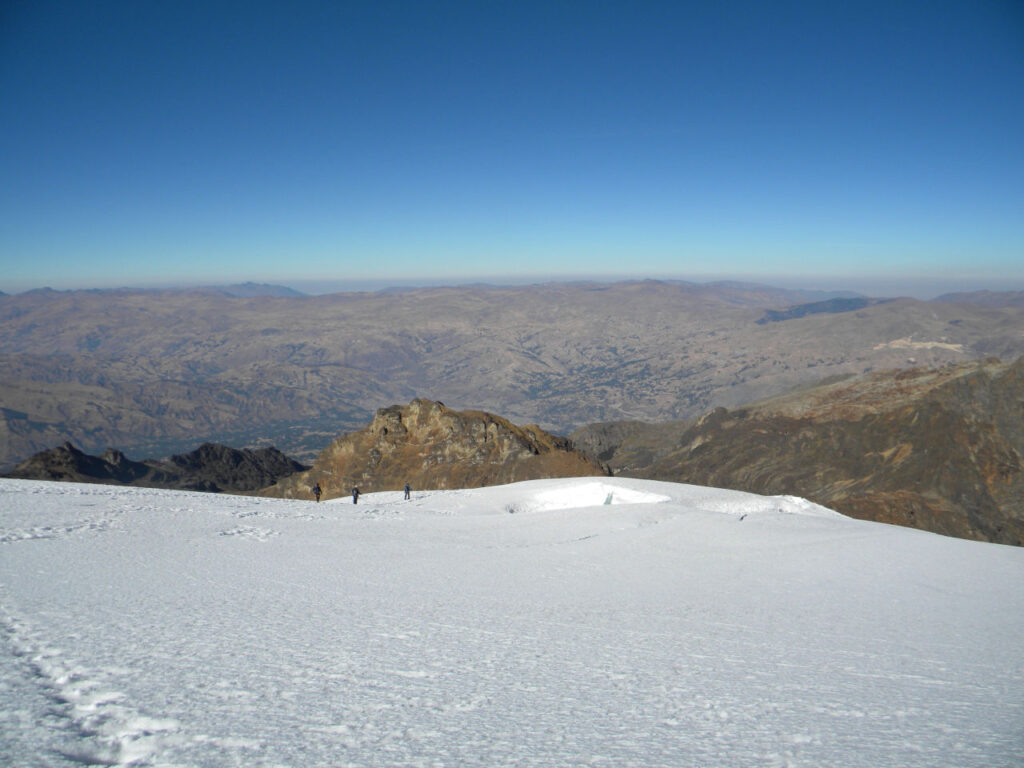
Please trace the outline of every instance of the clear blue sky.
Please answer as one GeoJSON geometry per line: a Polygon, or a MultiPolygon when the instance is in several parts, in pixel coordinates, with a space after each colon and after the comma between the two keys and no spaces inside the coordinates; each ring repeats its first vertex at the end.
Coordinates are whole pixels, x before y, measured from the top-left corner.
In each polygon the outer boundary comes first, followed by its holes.
{"type": "Polygon", "coordinates": [[[922,283],[1024,289],[1024,2],[508,2],[59,2],[8,0],[0,5],[0,290],[236,281],[459,282],[470,279],[594,276],[803,279],[828,287],[922,283]]]}

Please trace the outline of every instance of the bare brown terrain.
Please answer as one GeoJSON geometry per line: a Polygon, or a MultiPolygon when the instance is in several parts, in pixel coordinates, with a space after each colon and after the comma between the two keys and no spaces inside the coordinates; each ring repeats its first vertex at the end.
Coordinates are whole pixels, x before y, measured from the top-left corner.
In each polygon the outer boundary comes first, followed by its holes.
{"type": "Polygon", "coordinates": [[[605,459],[617,474],[745,490],[758,493],[799,495],[854,517],[903,525],[959,537],[1017,545],[1024,543],[1024,357],[1010,364],[991,359],[932,368],[883,371],[842,378],[734,409],[716,408],[695,421],[652,425],[633,423],[591,425],[572,434],[575,443],[605,459]]]}
{"type": "Polygon", "coordinates": [[[481,408],[561,434],[593,422],[629,420],[666,421],[693,418],[717,406],[732,407],[835,376],[899,367],[932,366],[996,356],[1011,360],[1024,353],[1024,306],[1002,299],[993,306],[952,301],[926,302],[909,299],[828,304],[833,295],[733,284],[701,285],[649,281],[612,284],[566,283],[516,287],[474,286],[318,296],[235,296],[217,291],[39,291],[0,297],[0,469],[67,440],[92,453],[113,446],[134,457],[169,455],[208,441],[241,446],[275,445],[287,454],[307,461],[339,434],[362,426],[381,405],[424,397],[443,401],[455,408],[481,408]]]}

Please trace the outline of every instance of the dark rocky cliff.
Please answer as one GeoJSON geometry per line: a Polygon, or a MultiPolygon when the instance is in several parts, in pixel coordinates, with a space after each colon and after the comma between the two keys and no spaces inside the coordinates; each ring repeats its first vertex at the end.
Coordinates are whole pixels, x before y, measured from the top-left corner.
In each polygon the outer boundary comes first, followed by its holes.
{"type": "Polygon", "coordinates": [[[87,455],[68,441],[60,446],[38,453],[17,465],[8,476],[13,478],[115,484],[215,492],[250,492],[267,486],[286,476],[307,468],[272,447],[257,449],[236,449],[208,442],[189,453],[176,455],[164,460],[133,461],[117,450],[109,449],[99,456],[87,455]]]}

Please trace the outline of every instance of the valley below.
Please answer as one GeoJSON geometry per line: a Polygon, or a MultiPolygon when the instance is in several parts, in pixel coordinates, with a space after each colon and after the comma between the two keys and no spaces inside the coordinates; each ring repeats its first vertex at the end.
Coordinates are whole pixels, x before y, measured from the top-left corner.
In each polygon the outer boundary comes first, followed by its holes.
{"type": "Polygon", "coordinates": [[[561,283],[515,287],[473,286],[310,296],[278,295],[235,296],[199,291],[36,291],[0,298],[0,469],[5,470],[34,453],[70,440],[89,453],[116,447],[135,459],[191,450],[202,440],[252,448],[272,445],[307,463],[338,434],[364,426],[378,408],[424,396],[457,409],[478,408],[563,435],[590,423],[627,420],[658,422],[694,418],[716,407],[734,407],[834,377],[885,369],[943,365],[994,356],[1011,361],[1024,353],[1024,307],[1010,298],[966,297],[964,301],[868,300],[838,303],[833,295],[742,284],[699,284],[647,281],[609,284],[561,283]]]}

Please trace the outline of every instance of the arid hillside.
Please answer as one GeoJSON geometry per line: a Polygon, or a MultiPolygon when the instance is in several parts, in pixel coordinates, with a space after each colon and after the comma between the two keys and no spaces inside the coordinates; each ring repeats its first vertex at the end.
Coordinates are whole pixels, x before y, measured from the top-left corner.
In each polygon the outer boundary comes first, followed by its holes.
{"type": "Polygon", "coordinates": [[[795,494],[855,517],[909,526],[960,537],[1020,545],[1024,539],[1024,357],[1013,363],[987,360],[940,367],[885,371],[843,378],[735,409],[716,408],[695,421],[654,425],[631,423],[593,425],[573,433],[574,442],[606,460],[617,474],[729,488],[767,494],[795,494]]]}
{"type": "Polygon", "coordinates": [[[477,407],[562,434],[587,423],[620,420],[666,421],[693,418],[717,406],[732,407],[834,376],[891,368],[951,363],[994,356],[1012,360],[1024,353],[1024,305],[1002,300],[995,306],[902,299],[886,301],[727,283],[702,285],[648,281],[611,284],[566,283],[513,287],[474,286],[318,296],[230,295],[222,291],[37,291],[0,298],[0,472],[36,452],[70,441],[94,454],[114,445],[133,458],[183,452],[202,440],[240,446],[273,446],[306,462],[340,433],[361,427],[381,405],[425,396],[459,408],[477,407]]]}
{"type": "Polygon", "coordinates": [[[261,495],[289,498],[310,498],[310,488],[318,483],[327,499],[348,495],[355,486],[364,492],[401,489],[407,483],[418,490],[472,488],[545,478],[610,475],[607,467],[575,449],[567,439],[553,436],[535,426],[519,427],[498,416],[479,411],[456,412],[437,402],[419,399],[405,406],[393,406],[379,410],[368,427],[337,439],[319,455],[310,470],[284,478],[261,495]]]}

